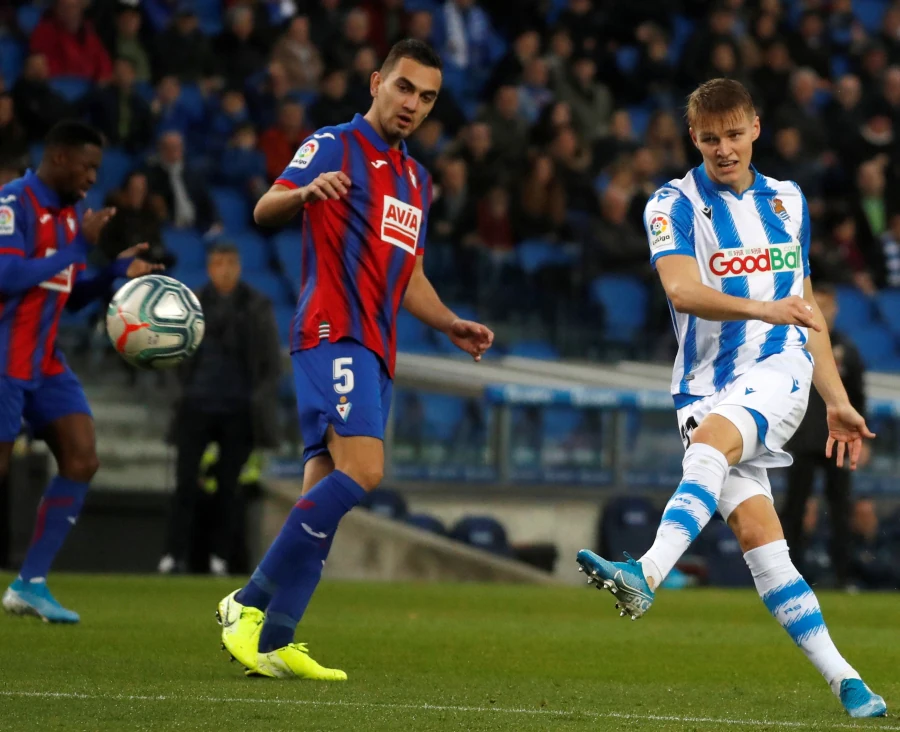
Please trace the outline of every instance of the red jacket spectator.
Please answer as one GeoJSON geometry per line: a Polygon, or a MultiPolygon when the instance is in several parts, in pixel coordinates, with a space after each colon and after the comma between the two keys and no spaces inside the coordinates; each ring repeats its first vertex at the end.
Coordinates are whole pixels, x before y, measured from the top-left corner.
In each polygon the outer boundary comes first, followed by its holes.
{"type": "Polygon", "coordinates": [[[292,159],[301,142],[313,132],[305,123],[305,110],[301,104],[291,101],[286,101],[280,106],[277,124],[262,132],[259,141],[259,149],[265,155],[267,175],[273,181],[280,176],[292,159]]]}
{"type": "Polygon", "coordinates": [[[31,37],[31,49],[33,53],[42,53],[49,63],[51,77],[72,76],[98,81],[105,81],[111,77],[112,67],[110,57],[90,22],[84,19],[81,0],[57,0],[53,11],[45,15],[37,25],[31,37]]]}

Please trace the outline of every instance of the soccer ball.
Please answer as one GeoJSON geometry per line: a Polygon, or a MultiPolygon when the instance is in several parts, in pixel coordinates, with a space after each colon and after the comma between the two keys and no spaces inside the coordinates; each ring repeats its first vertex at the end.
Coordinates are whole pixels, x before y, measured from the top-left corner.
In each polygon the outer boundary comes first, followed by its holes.
{"type": "Polygon", "coordinates": [[[159,370],[174,367],[196,351],[205,335],[205,320],[201,305],[192,291],[182,283],[172,278],[157,274],[152,274],[130,280],[115,294],[108,307],[106,319],[107,332],[118,353],[129,363],[139,368],[159,370]]]}

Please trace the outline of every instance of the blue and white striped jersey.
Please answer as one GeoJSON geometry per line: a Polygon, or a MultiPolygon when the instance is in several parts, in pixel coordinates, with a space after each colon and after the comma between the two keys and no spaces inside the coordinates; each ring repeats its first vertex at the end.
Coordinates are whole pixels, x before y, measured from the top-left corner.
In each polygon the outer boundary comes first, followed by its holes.
{"type": "MultiPolygon", "coordinates": [[[[703,283],[728,295],[763,300],[775,300],[803,294],[803,280],[809,273],[810,224],[807,202],[796,183],[779,181],[757,173],[753,185],[738,197],[729,187],[712,182],[702,165],[679,180],[673,180],[661,187],[650,199],[645,208],[644,221],[650,245],[652,264],[665,255],[678,254],[697,257],[703,283]]],[[[671,386],[672,394],[706,396],[721,390],[759,361],[790,348],[804,349],[807,338],[806,328],[753,321],[715,322],[676,312],[670,307],[679,345],[671,386]]]]}

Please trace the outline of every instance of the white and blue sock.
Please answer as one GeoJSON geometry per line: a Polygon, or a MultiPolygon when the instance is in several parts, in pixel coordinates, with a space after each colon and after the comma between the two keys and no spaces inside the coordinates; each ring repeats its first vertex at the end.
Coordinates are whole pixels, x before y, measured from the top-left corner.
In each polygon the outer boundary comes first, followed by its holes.
{"type": "Polygon", "coordinates": [[[683,478],[678,488],[667,504],[653,545],[640,560],[644,574],[653,589],[659,586],[711,518],[717,507],[729,468],[727,460],[721,452],[706,444],[696,443],[689,447],[683,459],[683,478]]]}
{"type": "Polygon", "coordinates": [[[253,574],[250,581],[236,596],[236,602],[266,610],[266,617],[260,639],[260,651],[264,653],[292,642],[295,630],[321,577],[322,566],[341,518],[362,500],[366,494],[363,488],[347,475],[339,471],[334,471],[316,485],[297,502],[281,531],[253,574]]]}
{"type": "Polygon", "coordinates": [[[50,481],[39,506],[32,542],[21,568],[19,576],[25,582],[46,578],[54,560],[70,531],[75,524],[82,508],[89,488],[89,484],[68,479],[58,475],[50,481]]]}
{"type": "Polygon", "coordinates": [[[786,540],[779,540],[746,552],[744,557],[753,577],[759,595],[770,612],[831,686],[835,693],[839,692],[840,682],[847,678],[859,678],[858,674],[837,650],[826,627],[816,595],[791,562],[786,540]]]}

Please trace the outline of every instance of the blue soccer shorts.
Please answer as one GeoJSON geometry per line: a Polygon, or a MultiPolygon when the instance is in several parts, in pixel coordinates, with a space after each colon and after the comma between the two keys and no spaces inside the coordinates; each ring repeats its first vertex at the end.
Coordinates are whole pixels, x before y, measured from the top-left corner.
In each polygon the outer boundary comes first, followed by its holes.
{"type": "Polygon", "coordinates": [[[0,443],[14,442],[20,432],[22,418],[27,422],[33,433],[40,433],[49,424],[62,417],[78,413],[92,416],[83,388],[74,373],[67,366],[65,371],[61,374],[27,382],[4,376],[0,377],[0,443]]]}
{"type": "Polygon", "coordinates": [[[303,463],[313,457],[327,453],[325,439],[329,424],[339,436],[368,436],[383,440],[391,403],[393,382],[380,358],[373,352],[356,341],[346,339],[335,342],[322,342],[318,346],[293,353],[292,360],[301,431],[304,443],[303,463]]]}

